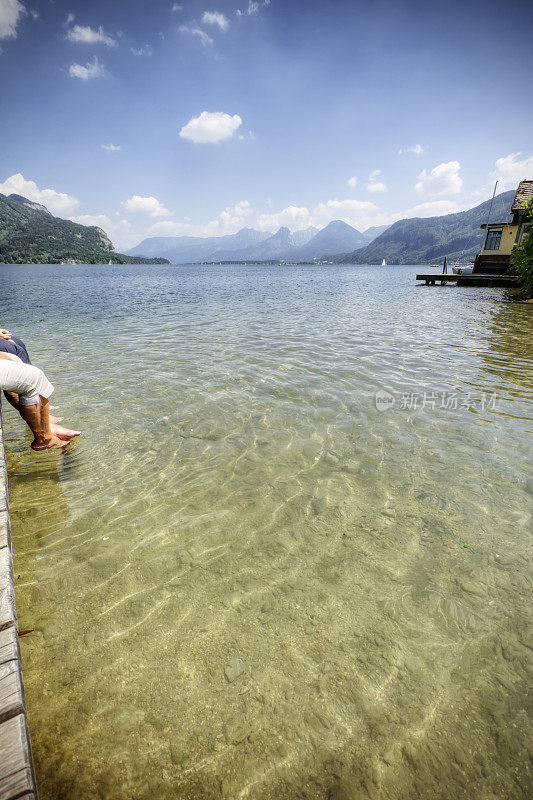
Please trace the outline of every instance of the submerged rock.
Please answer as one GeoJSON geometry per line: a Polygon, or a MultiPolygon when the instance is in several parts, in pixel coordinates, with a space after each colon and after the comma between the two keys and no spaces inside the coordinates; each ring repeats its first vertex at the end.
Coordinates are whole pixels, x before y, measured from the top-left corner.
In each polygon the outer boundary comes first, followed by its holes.
{"type": "Polygon", "coordinates": [[[233,682],[245,672],[246,666],[244,662],[238,657],[233,657],[224,669],[225,676],[229,683],[233,682]]]}

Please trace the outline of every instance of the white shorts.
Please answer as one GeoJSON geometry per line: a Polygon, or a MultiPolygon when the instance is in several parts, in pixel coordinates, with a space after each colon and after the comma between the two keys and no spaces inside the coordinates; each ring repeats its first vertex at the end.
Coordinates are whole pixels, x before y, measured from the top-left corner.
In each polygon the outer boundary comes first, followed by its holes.
{"type": "Polygon", "coordinates": [[[10,361],[0,357],[0,389],[18,394],[21,405],[35,405],[39,403],[39,396],[49,399],[55,388],[46,377],[42,370],[34,366],[23,363],[17,355],[5,354],[10,356],[10,361]]]}

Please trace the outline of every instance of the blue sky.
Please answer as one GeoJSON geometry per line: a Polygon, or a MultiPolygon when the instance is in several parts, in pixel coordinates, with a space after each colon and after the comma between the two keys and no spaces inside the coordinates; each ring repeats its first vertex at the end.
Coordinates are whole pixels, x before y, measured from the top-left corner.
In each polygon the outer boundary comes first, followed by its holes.
{"type": "Polygon", "coordinates": [[[126,249],[149,235],[219,235],[247,226],[275,231],[281,224],[296,229],[343,219],[361,230],[406,216],[426,216],[469,208],[490,196],[496,177],[502,191],[533,175],[533,72],[531,65],[532,0],[517,0],[510,6],[491,0],[374,0],[370,2],[247,0],[70,2],[59,0],[0,0],[0,193],[18,192],[45,203],[54,214],[102,226],[118,248],[126,249]]]}

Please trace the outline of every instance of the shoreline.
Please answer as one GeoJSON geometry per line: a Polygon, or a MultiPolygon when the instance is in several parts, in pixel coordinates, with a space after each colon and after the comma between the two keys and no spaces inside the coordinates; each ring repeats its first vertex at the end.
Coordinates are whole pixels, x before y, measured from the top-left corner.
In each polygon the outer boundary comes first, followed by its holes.
{"type": "Polygon", "coordinates": [[[0,752],[4,755],[0,764],[0,800],[12,800],[22,797],[26,800],[37,800],[37,791],[28,724],[22,670],[21,654],[18,639],[18,625],[15,600],[12,545],[10,531],[8,480],[4,446],[1,407],[0,403],[0,752]]]}

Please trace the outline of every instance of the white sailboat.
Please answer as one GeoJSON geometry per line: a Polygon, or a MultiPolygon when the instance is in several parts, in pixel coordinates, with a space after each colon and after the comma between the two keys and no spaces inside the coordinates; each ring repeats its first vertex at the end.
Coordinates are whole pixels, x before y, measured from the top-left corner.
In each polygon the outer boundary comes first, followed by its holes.
{"type": "Polygon", "coordinates": [[[386,261],[384,257],[382,261],[382,266],[386,266],[386,264],[387,266],[386,261]]]}

